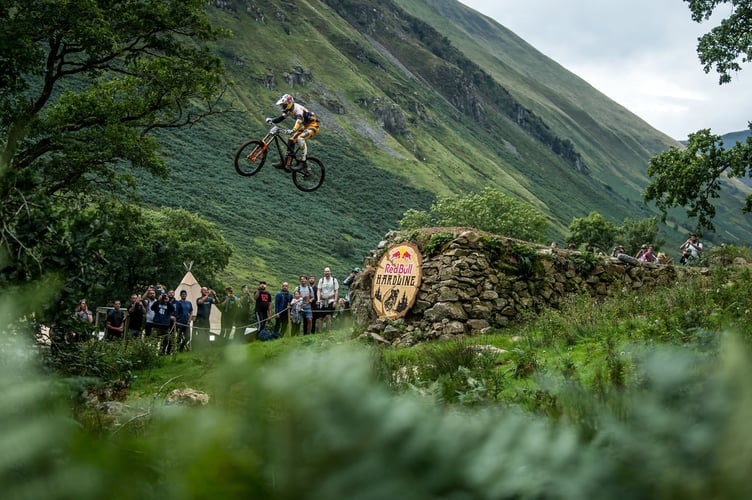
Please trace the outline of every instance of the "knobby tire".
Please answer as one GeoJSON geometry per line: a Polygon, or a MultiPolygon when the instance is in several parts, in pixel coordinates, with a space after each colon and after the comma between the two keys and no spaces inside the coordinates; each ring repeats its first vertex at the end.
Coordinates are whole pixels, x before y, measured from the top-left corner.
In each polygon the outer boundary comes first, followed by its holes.
{"type": "Polygon", "coordinates": [[[298,189],[305,192],[311,192],[316,190],[323,184],[325,177],[325,168],[322,162],[316,158],[309,156],[305,162],[298,160],[292,168],[292,176],[293,182],[298,189]]]}

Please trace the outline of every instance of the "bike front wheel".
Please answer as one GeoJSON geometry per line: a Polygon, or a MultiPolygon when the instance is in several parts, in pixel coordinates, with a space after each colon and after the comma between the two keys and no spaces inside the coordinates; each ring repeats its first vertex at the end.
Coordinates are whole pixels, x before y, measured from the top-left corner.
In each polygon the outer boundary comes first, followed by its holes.
{"type": "Polygon", "coordinates": [[[268,151],[265,144],[260,140],[251,140],[243,144],[237,151],[234,158],[234,163],[237,173],[243,176],[251,176],[257,173],[261,168],[265,162],[268,151]]]}
{"type": "Polygon", "coordinates": [[[322,162],[316,158],[312,157],[308,157],[306,161],[298,160],[296,164],[292,169],[292,177],[294,185],[300,190],[306,192],[310,192],[316,190],[323,184],[325,176],[325,168],[322,162]]]}

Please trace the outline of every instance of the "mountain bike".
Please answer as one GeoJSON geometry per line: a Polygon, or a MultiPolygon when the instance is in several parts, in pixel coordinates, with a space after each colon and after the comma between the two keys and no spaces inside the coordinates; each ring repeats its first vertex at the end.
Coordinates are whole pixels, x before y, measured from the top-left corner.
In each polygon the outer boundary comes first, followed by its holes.
{"type": "Polygon", "coordinates": [[[319,188],[323,183],[325,176],[325,165],[318,159],[309,155],[305,161],[299,158],[299,146],[295,149],[293,157],[290,162],[286,164],[287,141],[279,136],[283,132],[288,133],[292,132],[274,125],[263,138],[250,140],[243,144],[237,151],[234,158],[234,163],[237,173],[243,176],[253,176],[261,169],[265,162],[272,142],[275,146],[280,161],[275,167],[292,174],[293,183],[301,191],[310,192],[319,188]]]}

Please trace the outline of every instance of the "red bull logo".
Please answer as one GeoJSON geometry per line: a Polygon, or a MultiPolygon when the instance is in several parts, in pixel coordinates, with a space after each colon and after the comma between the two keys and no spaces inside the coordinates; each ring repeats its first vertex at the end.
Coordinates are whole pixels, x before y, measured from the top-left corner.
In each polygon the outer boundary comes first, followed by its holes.
{"type": "Polygon", "coordinates": [[[399,248],[391,252],[390,260],[394,261],[403,262],[408,262],[412,260],[412,254],[409,248],[405,246],[400,246],[399,248]]]}

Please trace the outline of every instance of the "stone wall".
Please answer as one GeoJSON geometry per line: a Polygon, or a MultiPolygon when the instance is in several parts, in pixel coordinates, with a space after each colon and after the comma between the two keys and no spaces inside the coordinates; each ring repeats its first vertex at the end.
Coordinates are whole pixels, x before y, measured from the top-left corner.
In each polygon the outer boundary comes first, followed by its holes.
{"type": "Polygon", "coordinates": [[[395,346],[409,346],[421,341],[475,334],[492,327],[501,328],[548,307],[556,307],[576,294],[587,294],[597,298],[617,295],[636,289],[649,289],[673,283],[684,269],[654,264],[629,264],[615,258],[562,250],[555,251],[529,243],[502,237],[467,228],[433,228],[412,233],[389,233],[364,262],[363,271],[351,288],[351,304],[357,325],[365,329],[364,335],[395,346]],[[376,317],[371,302],[371,284],[375,269],[383,253],[392,245],[406,241],[415,244],[423,255],[422,282],[415,303],[404,318],[390,321],[376,317]]]}

